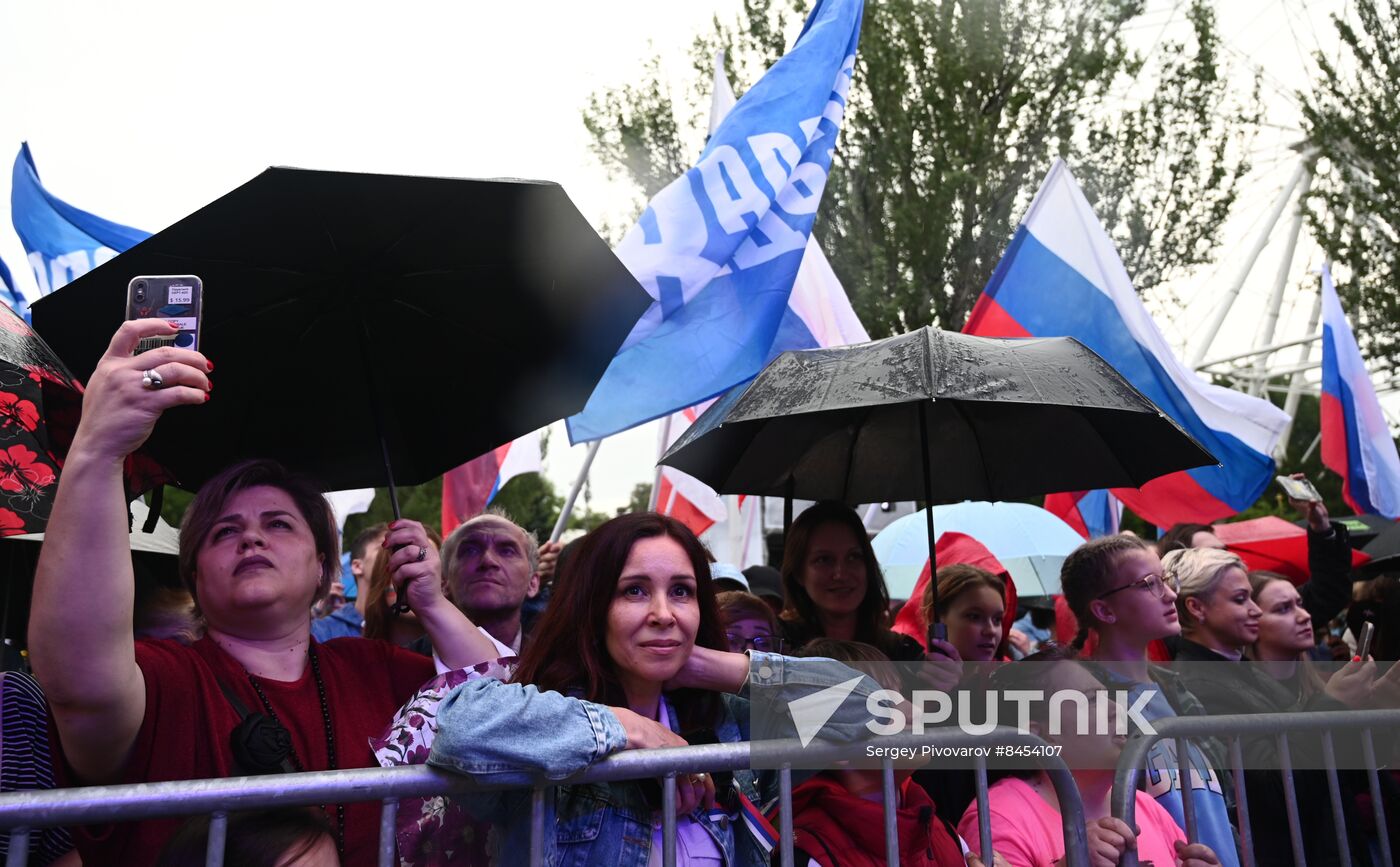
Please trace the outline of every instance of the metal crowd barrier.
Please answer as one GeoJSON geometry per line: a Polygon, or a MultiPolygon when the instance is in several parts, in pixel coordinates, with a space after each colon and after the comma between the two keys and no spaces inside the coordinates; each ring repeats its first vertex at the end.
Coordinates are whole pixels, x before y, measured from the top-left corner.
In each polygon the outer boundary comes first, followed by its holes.
{"type": "MultiPolygon", "coordinates": [[[[228,812],[248,809],[382,801],[377,863],[387,867],[396,864],[395,824],[399,799],[493,789],[532,787],[530,865],[541,865],[545,840],[544,807],[551,786],[655,778],[662,779],[663,865],[674,867],[676,856],[676,775],[750,768],[752,743],[734,743],[620,752],[563,781],[547,781],[522,774],[479,785],[470,778],[424,766],[366,769],[21,792],[0,795],[0,829],[11,830],[7,867],[26,867],[28,835],[33,828],[142,820],[209,813],[211,817],[206,866],[221,867],[228,812]]],[[[779,842],[782,867],[793,867],[792,768],[825,768],[863,753],[866,743],[838,744],[815,743],[805,748],[796,741],[771,741],[760,744],[765,761],[779,762],[779,842]]],[[[1070,771],[1059,757],[1040,757],[1060,801],[1068,867],[1089,867],[1082,802],[1070,771]]],[[[879,739],[881,747],[1045,746],[1044,740],[1001,727],[986,735],[971,735],[952,728],[879,739]]],[[[894,766],[892,759],[882,761],[887,864],[899,867],[894,766]]],[[[975,770],[981,839],[977,842],[986,867],[992,867],[985,758],[977,758],[975,770]]]]}
{"type": "MultiPolygon", "coordinates": [[[[1289,733],[1322,732],[1323,755],[1341,867],[1352,865],[1333,742],[1334,730],[1359,730],[1377,828],[1382,867],[1394,867],[1371,731],[1400,729],[1400,709],[1174,717],[1152,721],[1157,734],[1130,738],[1117,763],[1111,803],[1112,815],[1134,826],[1135,793],[1151,747],[1160,739],[1175,739],[1179,779],[1187,780],[1182,792],[1190,793],[1188,741],[1193,738],[1229,738],[1230,765],[1233,777],[1243,867],[1255,867],[1241,743],[1241,736],[1273,735],[1276,740],[1285,795],[1286,813],[1295,867],[1307,867],[1288,742],[1289,733]]],[[[1188,842],[1198,841],[1193,797],[1182,797],[1188,842]]],[[[1138,867],[1137,852],[1128,850],[1119,867],[1138,867]]]]}

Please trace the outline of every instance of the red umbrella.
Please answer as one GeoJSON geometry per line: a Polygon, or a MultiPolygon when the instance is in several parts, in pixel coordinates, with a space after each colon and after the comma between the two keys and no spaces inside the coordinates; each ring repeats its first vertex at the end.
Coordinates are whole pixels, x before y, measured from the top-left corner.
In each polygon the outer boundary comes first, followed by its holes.
{"type": "MultiPolygon", "coordinates": [[[[1272,571],[1286,576],[1297,585],[1309,580],[1307,530],[1277,516],[1266,516],[1254,519],[1214,525],[1214,532],[1225,544],[1227,549],[1240,556],[1250,570],[1272,571]]],[[[1352,569],[1370,561],[1369,556],[1360,551],[1352,550],[1352,569]]]]}
{"type": "MultiPolygon", "coordinates": [[[[1006,587],[1006,616],[1003,622],[1003,645],[1009,635],[1016,608],[1017,598],[1013,582],[1008,572],[997,559],[982,543],[967,535],[954,532],[947,532],[938,538],[935,551],[938,563],[945,566],[958,563],[976,566],[1001,577],[1006,587]]],[[[924,592],[931,579],[930,564],[926,561],[909,599],[897,614],[892,630],[913,637],[926,651],[928,628],[921,611],[924,592]]]]}

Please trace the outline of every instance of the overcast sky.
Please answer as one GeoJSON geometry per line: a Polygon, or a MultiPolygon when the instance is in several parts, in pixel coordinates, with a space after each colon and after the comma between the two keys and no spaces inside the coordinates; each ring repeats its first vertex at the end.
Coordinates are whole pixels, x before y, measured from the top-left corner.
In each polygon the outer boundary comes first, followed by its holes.
{"type": "MultiPolygon", "coordinates": [[[[199,3],[145,0],[139,3],[0,1],[0,159],[11,161],[22,140],[28,140],[46,188],[76,206],[120,223],[156,232],[272,165],[424,175],[537,178],[559,181],[594,226],[628,219],[635,191],[608,179],[589,151],[579,112],[591,92],[637,80],[646,61],[658,53],[678,84],[689,74],[688,45],[715,13],[732,18],[740,0],[549,2],[281,2],[199,3]]],[[[1286,94],[1307,84],[1307,52],[1337,44],[1324,14],[1338,4],[1295,0],[1235,0],[1221,4],[1221,32],[1244,83],[1249,66],[1263,67],[1270,125],[1256,141],[1258,167],[1230,230],[1226,256],[1177,289],[1188,307],[1163,318],[1168,338],[1179,345],[1192,341],[1222,282],[1234,276],[1239,251],[1291,168],[1287,144],[1296,139],[1297,116],[1286,94]]],[[[648,426],[605,442],[593,471],[593,506],[607,510],[624,503],[634,483],[650,480],[656,433],[648,426]]],[[[1218,347],[1248,347],[1278,261],[1267,249],[1218,347]]],[[[1185,33],[1184,1],[1150,0],[1148,14],[1131,28],[1132,39],[1145,51],[1185,33]]],[[[546,469],[563,493],[577,469],[583,448],[568,449],[562,426],[555,426],[546,469]]],[[[33,290],[33,278],[16,235],[0,228],[0,254],[22,287],[33,290]]],[[[1291,293],[1279,335],[1300,336],[1312,297],[1291,293]]],[[[1317,261],[1317,246],[1305,238],[1289,271],[1297,276],[1317,261]]],[[[10,171],[0,171],[0,207],[8,208],[10,171]]]]}

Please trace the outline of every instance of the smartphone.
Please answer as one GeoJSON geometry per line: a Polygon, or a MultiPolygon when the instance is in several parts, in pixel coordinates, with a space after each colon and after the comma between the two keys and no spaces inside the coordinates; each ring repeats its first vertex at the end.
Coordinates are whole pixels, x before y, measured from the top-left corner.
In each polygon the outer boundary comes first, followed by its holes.
{"type": "Polygon", "coordinates": [[[1286,494],[1290,499],[1313,502],[1321,502],[1322,498],[1308,478],[1295,479],[1289,476],[1276,476],[1276,481],[1284,490],[1286,494]]]}
{"type": "Polygon", "coordinates": [[[198,351],[200,344],[200,329],[202,318],[202,279],[194,275],[139,275],[129,281],[126,314],[126,319],[158,318],[179,325],[179,331],[170,336],[145,337],[139,342],[135,355],[163,346],[174,346],[198,351]]]}
{"type": "Polygon", "coordinates": [[[1368,620],[1364,622],[1358,641],[1357,650],[1357,656],[1359,656],[1362,662],[1366,661],[1370,655],[1375,631],[1374,623],[1368,620]]]}

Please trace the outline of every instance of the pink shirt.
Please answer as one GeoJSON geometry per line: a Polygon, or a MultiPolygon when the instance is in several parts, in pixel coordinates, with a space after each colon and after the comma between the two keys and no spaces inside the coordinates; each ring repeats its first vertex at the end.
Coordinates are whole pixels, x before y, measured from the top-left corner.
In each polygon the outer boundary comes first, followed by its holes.
{"type": "MultiPolygon", "coordinates": [[[[1051,806],[1026,782],[1017,778],[1004,778],[990,787],[988,793],[993,849],[1004,856],[1013,867],[1050,867],[1065,854],[1061,814],[1051,806]]],[[[1140,831],[1137,840],[1140,863],[1152,862],[1157,867],[1173,867],[1177,862],[1173,842],[1187,838],[1166,810],[1147,794],[1140,791],[1136,793],[1135,820],[1140,831]]],[[[975,801],[968,808],[958,826],[958,832],[975,850],[979,847],[980,832],[975,801]]]]}

